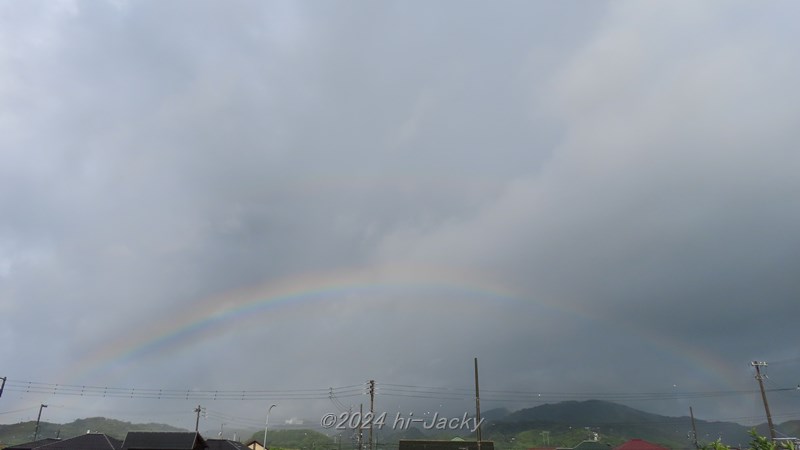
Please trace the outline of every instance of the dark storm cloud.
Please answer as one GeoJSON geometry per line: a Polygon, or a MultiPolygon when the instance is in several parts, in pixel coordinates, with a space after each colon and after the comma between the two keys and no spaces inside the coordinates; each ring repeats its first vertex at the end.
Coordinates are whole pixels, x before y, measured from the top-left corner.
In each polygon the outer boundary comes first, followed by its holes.
{"type": "MultiPolygon", "coordinates": [[[[13,362],[7,377],[57,382],[78,361],[91,361],[106,348],[125,349],[204,308],[216,297],[224,310],[227,292],[296,277],[315,289],[313,274],[337,274],[354,285],[400,280],[422,283],[451,272],[481,274],[457,280],[483,297],[456,300],[463,292],[349,291],[270,312],[235,325],[210,326],[170,347],[156,347],[80,383],[183,387],[302,388],[360,383],[368,378],[397,383],[468,386],[471,358],[480,355],[489,387],[557,392],[622,392],[629,390],[752,388],[748,360],[790,357],[791,318],[798,289],[798,157],[793,150],[798,119],[796,40],[782,5],[682,4],[646,8],[637,4],[468,4],[348,3],[341,4],[280,3],[28,3],[4,5],[0,51],[0,272],[3,321],[1,360],[13,362]],[[500,301],[486,280],[501,284],[512,300],[500,301]],[[230,373],[225,366],[245,363],[255,370],[230,373]],[[417,268],[416,275],[398,275],[397,268],[417,268]],[[635,381],[620,375],[638,370],[635,381]]],[[[330,405],[324,400],[282,404],[283,415],[311,415],[330,405]]],[[[749,400],[721,400],[707,411],[749,407],[749,400]]],[[[685,415],[685,403],[647,405],[653,410],[685,415]]],[[[96,407],[134,414],[124,402],[97,401],[96,407]]],[[[64,401],[63,418],[87,404],[64,401]]],[[[261,405],[235,405],[249,414],[261,414],[261,405]]],[[[15,398],[21,406],[39,400],[15,398]]]]}

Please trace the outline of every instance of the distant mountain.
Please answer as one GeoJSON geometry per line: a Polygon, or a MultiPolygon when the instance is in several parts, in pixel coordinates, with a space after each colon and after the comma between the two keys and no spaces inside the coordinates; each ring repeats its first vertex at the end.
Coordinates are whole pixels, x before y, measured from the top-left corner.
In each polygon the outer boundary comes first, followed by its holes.
{"type": "Polygon", "coordinates": [[[394,431],[387,427],[387,428],[381,431],[388,429],[390,432],[379,433],[378,436],[382,442],[388,442],[392,443],[399,442],[399,440],[412,440],[427,439],[431,438],[425,433],[416,427],[394,431]]]}
{"type": "Polygon", "coordinates": [[[675,419],[644,412],[627,406],[599,400],[589,400],[587,401],[568,401],[555,404],[547,404],[514,412],[506,416],[502,421],[515,422],[546,421],[560,423],[568,423],[579,426],[596,426],[602,423],[611,423],[628,422],[647,423],[662,422],[666,419],[675,419]]]}
{"type": "Polygon", "coordinates": [[[781,424],[777,426],[778,430],[782,433],[789,436],[796,437],[800,436],[800,420],[791,420],[793,421],[788,421],[781,424]]]}
{"type": "MultiPolygon", "coordinates": [[[[691,448],[692,444],[690,439],[692,427],[690,417],[670,417],[645,412],[624,405],[598,400],[570,401],[553,404],[548,404],[516,411],[497,421],[493,422],[487,426],[488,435],[509,441],[513,438],[518,446],[523,441],[531,446],[544,446],[545,442],[549,442],[549,446],[574,446],[582,440],[591,438],[596,432],[602,441],[614,444],[623,442],[633,438],[640,438],[674,448],[691,448]]],[[[749,442],[749,428],[736,423],[695,420],[700,442],[709,442],[721,437],[723,441],[736,445],[749,442]]]]}
{"type": "Polygon", "coordinates": [[[512,412],[505,408],[495,408],[485,411],[481,411],[481,418],[486,422],[490,422],[494,421],[505,420],[512,412]]]}
{"type": "MultiPolygon", "coordinates": [[[[691,422],[689,417],[673,417],[657,415],[626,406],[604,401],[591,400],[587,401],[571,401],[528,408],[512,412],[502,408],[487,410],[481,414],[485,420],[482,429],[484,439],[494,440],[496,450],[516,450],[535,447],[573,447],[597,433],[601,442],[613,445],[620,444],[630,439],[639,438],[675,449],[694,449],[690,439],[691,422]]],[[[138,424],[99,417],[78,420],[65,424],[40,423],[39,438],[68,438],[91,432],[104,433],[122,440],[129,431],[187,431],[180,428],[154,423],[138,424]]],[[[322,450],[349,448],[355,435],[352,431],[342,431],[331,436],[322,433],[309,429],[270,429],[268,439],[273,445],[286,448],[304,448],[322,450]]],[[[749,427],[734,423],[705,421],[698,419],[696,423],[699,441],[705,443],[721,438],[723,442],[733,446],[746,445],[750,440],[749,427]]],[[[467,431],[441,431],[423,430],[416,427],[397,429],[387,426],[374,432],[376,440],[382,445],[394,445],[401,439],[450,439],[456,436],[474,440],[474,434],[467,431]]],[[[0,448],[33,440],[35,421],[0,426],[0,448]]],[[[781,435],[800,436],[800,421],[787,421],[775,427],[781,435]]],[[[246,430],[237,430],[239,439],[246,441],[248,435],[258,440],[263,439],[263,430],[248,434],[246,430]]],[[[218,431],[206,430],[202,435],[207,438],[216,438],[218,431]]],[[[769,434],[765,423],[755,428],[762,435],[769,434]]],[[[233,429],[225,429],[225,435],[230,439],[233,429]]]]}
{"type": "MultiPolygon", "coordinates": [[[[128,431],[187,431],[183,429],[163,424],[153,423],[138,424],[100,417],[95,417],[76,420],[66,424],[57,424],[46,422],[40,422],[38,439],[59,437],[63,439],[78,436],[88,432],[103,433],[118,439],[124,439],[128,431]]],[[[35,421],[6,425],[0,425],[0,446],[14,445],[34,440],[35,421]]]]}

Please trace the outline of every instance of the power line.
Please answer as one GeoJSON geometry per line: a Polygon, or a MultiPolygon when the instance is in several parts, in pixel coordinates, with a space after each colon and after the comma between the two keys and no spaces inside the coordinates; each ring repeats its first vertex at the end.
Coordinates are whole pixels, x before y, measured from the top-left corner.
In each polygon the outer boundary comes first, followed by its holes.
{"type": "Polygon", "coordinates": [[[329,398],[334,405],[339,411],[340,412],[344,412],[349,410],[349,408],[344,405],[336,396],[333,391],[333,388],[329,388],[329,398]]]}
{"type": "MultiPolygon", "coordinates": [[[[18,393],[89,397],[145,399],[152,400],[238,401],[291,400],[329,400],[341,412],[351,409],[341,400],[368,395],[371,390],[376,395],[388,397],[433,399],[456,401],[472,401],[474,393],[470,388],[439,386],[424,386],[408,384],[376,383],[371,387],[369,382],[336,387],[303,389],[219,390],[167,389],[127,387],[129,388],[99,386],[67,385],[26,381],[7,380],[5,390],[18,393]]],[[[759,390],[734,390],[679,392],[561,392],[481,389],[481,401],[526,404],[539,404],[549,402],[588,399],[629,402],[634,401],[659,401],[681,399],[694,399],[757,394],[759,390]]],[[[212,412],[215,417],[230,423],[236,422],[244,423],[248,420],[218,412],[212,412]]],[[[773,394],[782,392],[797,391],[797,387],[769,387],[764,390],[773,394]]],[[[2,414],[10,414],[27,410],[11,411],[2,414]]],[[[255,423],[246,425],[261,425],[255,423]]]]}
{"type": "Polygon", "coordinates": [[[235,416],[222,412],[214,410],[206,409],[206,414],[208,418],[229,424],[238,425],[246,427],[263,427],[263,421],[258,421],[250,418],[235,416]]]}
{"type": "Polygon", "coordinates": [[[16,410],[1,412],[0,411],[0,415],[9,414],[27,411],[30,410],[34,410],[38,407],[34,406],[16,410]]]}
{"type": "MultiPolygon", "coordinates": [[[[556,392],[505,390],[494,390],[482,389],[482,399],[493,401],[541,402],[559,400],[581,399],[588,398],[604,400],[632,401],[639,400],[664,400],[704,398],[743,395],[750,395],[759,391],[749,390],[708,391],[682,392],[646,392],[636,393],[614,392],[609,393],[595,392],[556,392]]],[[[420,397],[455,400],[469,400],[473,398],[469,388],[438,387],[392,384],[381,384],[378,389],[383,395],[399,397],[420,397]]],[[[772,392],[792,391],[797,388],[779,388],[767,389],[772,392]]]]}
{"type": "Polygon", "coordinates": [[[365,384],[345,386],[333,388],[307,389],[261,390],[203,390],[181,389],[127,388],[92,386],[65,385],[27,381],[15,381],[9,380],[6,385],[5,390],[13,392],[38,394],[92,397],[168,400],[256,400],[319,400],[329,398],[331,392],[335,392],[338,397],[342,398],[358,396],[365,394],[365,384]]]}
{"type": "MultiPolygon", "coordinates": [[[[20,381],[8,380],[4,389],[10,392],[70,396],[164,400],[231,400],[235,401],[280,400],[330,400],[339,410],[344,411],[348,409],[341,399],[367,395],[369,391],[369,384],[365,383],[336,387],[309,389],[233,390],[209,390],[140,388],[132,387],[128,388],[78,385],[66,385],[28,381],[20,381]]],[[[641,392],[637,393],[625,392],[560,392],[483,389],[482,400],[494,402],[535,403],[581,399],[593,399],[613,401],[645,401],[707,398],[755,394],[757,390],[699,391],[691,392],[641,392]]],[[[373,389],[375,394],[390,397],[425,398],[444,400],[473,400],[473,394],[469,388],[421,386],[405,384],[377,383],[373,389]]],[[[796,387],[771,387],[765,391],[772,393],[796,391],[796,387]]]]}
{"type": "Polygon", "coordinates": [[[796,356],[798,357],[789,358],[773,361],[768,361],[768,364],[773,365],[787,364],[796,363],[800,363],[800,356],[796,356]]]}

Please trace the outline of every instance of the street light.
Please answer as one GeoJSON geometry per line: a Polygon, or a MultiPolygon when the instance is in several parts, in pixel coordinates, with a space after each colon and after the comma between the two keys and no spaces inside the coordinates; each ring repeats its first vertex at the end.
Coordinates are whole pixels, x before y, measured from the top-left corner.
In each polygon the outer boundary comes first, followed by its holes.
{"type": "Polygon", "coordinates": [[[47,405],[45,404],[41,404],[40,407],[37,419],[33,441],[37,440],[40,422],[42,411],[42,409],[47,407],[47,405]]]}
{"type": "Polygon", "coordinates": [[[270,413],[273,408],[277,406],[276,404],[273,404],[269,407],[266,418],[264,435],[263,444],[265,450],[267,449],[266,443],[267,433],[268,426],[270,413]]]}

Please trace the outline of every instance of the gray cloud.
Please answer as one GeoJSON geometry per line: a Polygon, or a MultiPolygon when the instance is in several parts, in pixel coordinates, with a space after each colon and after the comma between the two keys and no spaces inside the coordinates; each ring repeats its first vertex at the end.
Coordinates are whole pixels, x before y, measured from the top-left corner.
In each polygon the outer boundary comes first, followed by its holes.
{"type": "MultiPolygon", "coordinates": [[[[582,5],[511,3],[499,8],[480,5],[249,3],[33,3],[4,5],[0,28],[0,305],[4,360],[9,379],[101,385],[211,389],[294,389],[352,385],[374,377],[379,383],[469,387],[472,357],[481,358],[486,388],[579,393],[697,391],[755,388],[748,361],[793,358],[791,334],[798,286],[798,158],[793,149],[798,118],[796,37],[783,5],[679,3],[654,7],[628,3],[582,5]],[[249,314],[204,318],[239,308],[249,314]],[[258,303],[290,293],[289,300],[258,303]]],[[[154,408],[153,402],[55,397],[54,419],[104,412],[124,419],[154,408]]],[[[750,397],[712,398],[695,408],[710,418],[759,417],[750,397]]],[[[469,407],[467,402],[384,396],[385,408],[469,407]]],[[[315,416],[332,405],[326,399],[281,402],[281,415],[315,416]]],[[[686,400],[632,405],[668,414],[686,414],[686,400]]],[[[261,417],[263,404],[234,402],[216,408],[261,417]]],[[[792,363],[774,370],[773,382],[794,384],[792,363]]],[[[41,401],[12,391],[6,411],[41,401]]],[[[187,405],[164,407],[164,420],[182,424],[174,413],[187,405]]],[[[793,398],[778,397],[775,408],[791,413],[793,398]]]]}

